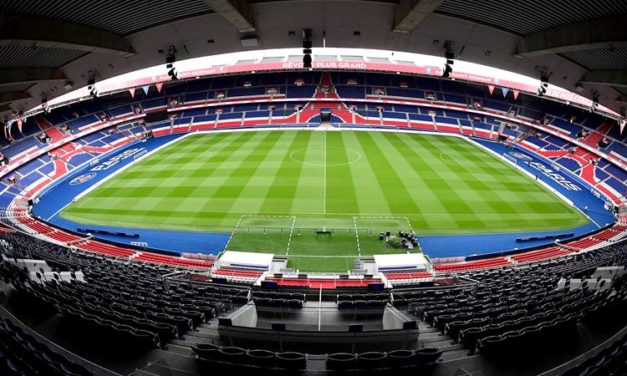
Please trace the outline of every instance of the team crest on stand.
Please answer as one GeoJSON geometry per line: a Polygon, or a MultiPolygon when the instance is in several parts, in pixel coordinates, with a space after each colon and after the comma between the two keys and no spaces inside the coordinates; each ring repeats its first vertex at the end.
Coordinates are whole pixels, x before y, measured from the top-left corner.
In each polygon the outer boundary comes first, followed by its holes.
{"type": "Polygon", "coordinates": [[[509,154],[513,157],[522,160],[526,161],[530,161],[533,159],[527,155],[524,154],[519,152],[510,152],[509,154]]]}
{"type": "Polygon", "coordinates": [[[88,173],[79,176],[75,178],[70,181],[70,185],[77,185],[82,184],[93,179],[96,175],[96,173],[88,173]]]}

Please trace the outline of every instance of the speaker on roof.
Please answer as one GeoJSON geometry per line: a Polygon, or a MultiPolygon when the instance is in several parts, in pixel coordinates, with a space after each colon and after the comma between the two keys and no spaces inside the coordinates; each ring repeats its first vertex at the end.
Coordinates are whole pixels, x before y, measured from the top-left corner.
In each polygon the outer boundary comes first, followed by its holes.
{"type": "Polygon", "coordinates": [[[304,55],[303,56],[303,67],[306,68],[312,68],[312,59],[310,54],[306,54],[304,55]]]}
{"type": "Polygon", "coordinates": [[[303,43],[303,53],[307,54],[311,54],[312,52],[312,41],[310,40],[304,40],[303,43]]]}
{"type": "Polygon", "coordinates": [[[451,51],[446,51],[445,53],[445,57],[447,61],[446,60],[446,64],[450,64],[450,65],[454,64],[454,53],[451,51]]]}
{"type": "Polygon", "coordinates": [[[312,51],[312,44],[311,37],[312,33],[311,29],[303,29],[303,68],[312,68],[312,59],[311,55],[312,51]]]}

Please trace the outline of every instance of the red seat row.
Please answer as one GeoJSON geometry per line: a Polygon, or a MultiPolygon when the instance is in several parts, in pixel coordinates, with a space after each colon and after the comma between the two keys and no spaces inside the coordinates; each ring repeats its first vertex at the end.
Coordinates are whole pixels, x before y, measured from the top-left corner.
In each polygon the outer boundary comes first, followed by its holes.
{"type": "Polygon", "coordinates": [[[570,253],[570,251],[562,249],[558,247],[551,247],[549,248],[543,249],[535,251],[527,252],[515,255],[510,258],[520,263],[531,262],[544,259],[563,256],[570,253]]]}
{"type": "Polygon", "coordinates": [[[430,272],[424,271],[420,271],[418,272],[393,272],[385,273],[386,278],[389,280],[414,279],[419,279],[432,278],[433,276],[430,272]]]}
{"type": "Polygon", "coordinates": [[[210,268],[214,265],[212,262],[199,260],[191,260],[183,258],[176,257],[145,252],[133,259],[135,260],[163,264],[178,266],[200,268],[210,268]]]}
{"type": "Polygon", "coordinates": [[[601,243],[601,240],[598,240],[591,237],[587,237],[567,244],[568,246],[573,247],[579,249],[585,249],[601,243]]]}
{"type": "Polygon", "coordinates": [[[263,273],[260,271],[247,270],[237,269],[230,269],[222,268],[214,271],[212,274],[216,275],[236,277],[251,278],[259,278],[263,273]]]}
{"type": "Polygon", "coordinates": [[[83,239],[83,238],[67,233],[59,231],[54,231],[45,235],[47,236],[58,241],[66,243],[75,242],[80,240],[83,239]]]}
{"type": "Polygon", "coordinates": [[[91,252],[103,254],[115,257],[122,257],[127,258],[135,254],[135,251],[107,244],[89,240],[85,244],[82,248],[86,250],[91,252]]]}
{"type": "Polygon", "coordinates": [[[495,258],[473,261],[457,263],[436,265],[434,267],[437,271],[441,272],[450,271],[464,271],[491,268],[505,266],[512,263],[503,257],[495,258]]]}

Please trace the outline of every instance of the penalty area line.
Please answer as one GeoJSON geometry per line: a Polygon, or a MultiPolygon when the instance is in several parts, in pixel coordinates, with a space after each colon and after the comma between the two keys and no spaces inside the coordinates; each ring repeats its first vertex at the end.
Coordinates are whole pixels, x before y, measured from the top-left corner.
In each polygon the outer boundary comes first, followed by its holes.
{"type": "Polygon", "coordinates": [[[410,221],[409,221],[408,217],[401,217],[405,219],[409,228],[411,232],[414,232],[414,230],[412,226],[410,221]]]}
{"type": "Polygon", "coordinates": [[[229,247],[230,242],[238,229],[243,218],[247,216],[248,215],[241,215],[232,232],[224,248],[224,250],[228,250],[228,245],[229,247]]]}

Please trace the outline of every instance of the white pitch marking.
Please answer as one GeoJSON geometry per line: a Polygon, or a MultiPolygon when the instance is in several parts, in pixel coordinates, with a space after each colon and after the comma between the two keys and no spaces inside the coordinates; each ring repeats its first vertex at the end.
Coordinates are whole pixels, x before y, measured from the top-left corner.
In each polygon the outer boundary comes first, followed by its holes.
{"type": "Polygon", "coordinates": [[[326,136],[326,130],[324,133],[324,153],[323,174],[323,214],[326,214],[326,189],[327,191],[326,182],[326,173],[327,167],[326,162],[327,164],[326,136]]]}
{"type": "Polygon", "coordinates": [[[241,215],[236,225],[227,242],[224,248],[224,250],[228,250],[228,246],[230,242],[238,228],[242,220],[247,215],[243,214],[245,215],[241,215]]]}
{"type": "Polygon", "coordinates": [[[357,245],[358,251],[358,256],[361,257],[360,246],[360,242],[358,232],[357,221],[357,217],[353,216],[354,229],[355,231],[357,245]]]}
{"type": "Polygon", "coordinates": [[[293,232],[295,225],[296,216],[292,216],[292,221],[289,235],[287,247],[286,252],[286,256],[288,256],[292,238],[293,232]]]}
{"type": "Polygon", "coordinates": [[[411,224],[411,223],[407,217],[400,217],[403,218],[407,221],[407,223],[411,232],[414,232],[414,230],[411,224]]]}

